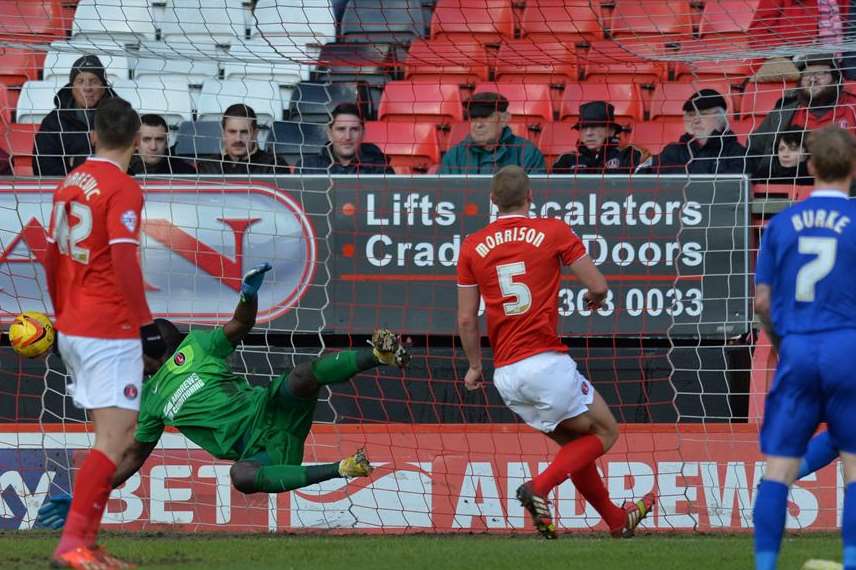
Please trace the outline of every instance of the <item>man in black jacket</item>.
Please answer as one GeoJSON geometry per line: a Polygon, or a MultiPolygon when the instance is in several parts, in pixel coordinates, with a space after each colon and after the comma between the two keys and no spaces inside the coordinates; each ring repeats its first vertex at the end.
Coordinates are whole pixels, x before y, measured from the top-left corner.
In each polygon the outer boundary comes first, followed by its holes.
{"type": "Polygon", "coordinates": [[[256,112],[246,104],[233,104],[226,109],[222,118],[223,138],[223,154],[197,158],[198,174],[218,174],[254,175],[289,174],[290,168],[285,159],[261,150],[257,143],[258,131],[256,112]]]}
{"type": "Polygon", "coordinates": [[[687,132],[675,143],[668,144],[659,155],[648,160],[636,171],[642,173],[667,174],[743,174],[746,170],[746,148],[738,142],[736,135],[729,129],[726,115],[727,104],[723,96],[713,89],[702,89],[691,96],[683,106],[685,127],[687,132]]]}
{"type": "Polygon", "coordinates": [[[296,173],[303,174],[394,174],[393,169],[389,166],[388,159],[376,145],[363,142],[365,130],[358,106],[352,103],[343,103],[336,106],[331,113],[331,121],[327,130],[328,142],[318,154],[305,156],[296,164],[296,173]]]}
{"type": "Polygon", "coordinates": [[[60,89],[54,99],[56,108],[43,119],[35,139],[33,168],[35,176],[64,176],[93,153],[90,137],[90,131],[94,130],[94,119],[96,106],[103,98],[116,96],[107,83],[104,66],[96,55],[85,55],[75,61],[70,72],[69,83],[60,89]]]}
{"type": "Polygon", "coordinates": [[[141,123],[137,152],[132,159],[129,168],[129,174],[134,175],[140,174],[151,175],[186,174],[196,174],[195,168],[188,162],[171,156],[168,144],[168,125],[160,115],[154,114],[145,114],[140,117],[141,123]]]}
{"type": "Polygon", "coordinates": [[[580,137],[577,147],[577,152],[562,155],[553,166],[552,172],[559,174],[575,173],[586,174],[611,173],[620,174],[632,173],[642,162],[642,151],[632,146],[620,147],[618,136],[624,130],[623,126],[615,122],[614,106],[604,101],[594,101],[581,105],[579,121],[572,127],[580,131],[580,137]]]}

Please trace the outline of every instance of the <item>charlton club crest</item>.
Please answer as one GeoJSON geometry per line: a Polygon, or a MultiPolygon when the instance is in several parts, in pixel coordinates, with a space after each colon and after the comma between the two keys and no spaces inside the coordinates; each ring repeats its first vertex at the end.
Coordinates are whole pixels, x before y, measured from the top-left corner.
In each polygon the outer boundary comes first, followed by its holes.
{"type": "Polygon", "coordinates": [[[583,381],[581,387],[582,394],[587,396],[589,393],[589,386],[588,382],[583,381]]]}
{"type": "Polygon", "coordinates": [[[124,387],[123,393],[127,400],[135,400],[138,395],[138,390],[136,386],[132,384],[129,384],[124,387]]]}
{"type": "Polygon", "coordinates": [[[177,352],[179,353],[176,353],[173,360],[175,365],[180,366],[181,366],[186,362],[186,358],[184,354],[181,352],[177,352]]]}

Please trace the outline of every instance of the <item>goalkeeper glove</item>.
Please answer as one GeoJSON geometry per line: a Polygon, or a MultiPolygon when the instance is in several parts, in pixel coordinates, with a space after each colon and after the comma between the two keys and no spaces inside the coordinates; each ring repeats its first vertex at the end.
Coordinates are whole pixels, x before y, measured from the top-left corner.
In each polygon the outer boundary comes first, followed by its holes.
{"type": "Polygon", "coordinates": [[[142,326],[140,330],[143,352],[145,355],[155,359],[162,357],[166,351],[166,345],[161,335],[160,330],[156,324],[153,322],[142,326]]]}
{"type": "Polygon", "coordinates": [[[257,293],[263,282],[265,273],[273,269],[270,263],[265,262],[254,267],[244,275],[241,287],[241,299],[245,301],[256,297],[257,293]]]}
{"type": "Polygon", "coordinates": [[[51,497],[46,500],[39,509],[33,528],[45,528],[57,530],[63,528],[70,508],[72,497],[69,495],[59,495],[61,496],[51,497]]]}

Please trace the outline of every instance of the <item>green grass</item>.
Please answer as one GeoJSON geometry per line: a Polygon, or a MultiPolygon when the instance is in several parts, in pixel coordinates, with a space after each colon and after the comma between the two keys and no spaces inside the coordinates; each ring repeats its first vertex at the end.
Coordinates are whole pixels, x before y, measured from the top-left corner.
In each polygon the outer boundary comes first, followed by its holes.
{"type": "MultiPolygon", "coordinates": [[[[650,570],[732,570],[752,568],[752,540],[750,535],[724,536],[642,536],[622,541],[593,536],[581,537],[565,536],[549,542],[530,536],[445,535],[441,536],[308,536],[280,535],[155,535],[112,534],[106,536],[104,542],[114,554],[140,564],[143,569],[230,570],[271,569],[328,570],[340,569],[357,570],[543,570],[576,568],[586,570],[639,569],[650,570]]],[[[56,542],[56,534],[39,532],[0,532],[0,567],[6,570],[18,570],[47,567],[47,560],[56,542]]],[[[810,558],[840,559],[840,541],[836,535],[809,534],[786,539],[779,569],[798,569],[810,558]]]]}

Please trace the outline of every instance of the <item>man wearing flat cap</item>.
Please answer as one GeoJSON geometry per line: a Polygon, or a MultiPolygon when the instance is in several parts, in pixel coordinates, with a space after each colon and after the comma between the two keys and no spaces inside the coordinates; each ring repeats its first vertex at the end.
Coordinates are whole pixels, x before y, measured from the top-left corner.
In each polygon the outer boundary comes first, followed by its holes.
{"type": "Polygon", "coordinates": [[[116,96],[107,83],[104,66],[96,55],[85,55],[75,61],[70,72],[69,83],[60,89],[54,98],[55,108],[43,120],[35,139],[33,170],[36,176],[64,176],[93,153],[89,132],[94,130],[94,119],[96,106],[103,98],[116,96]]]}
{"type": "Polygon", "coordinates": [[[492,174],[506,165],[516,165],[522,167],[529,174],[545,173],[545,163],[543,155],[537,147],[525,138],[515,136],[507,125],[509,117],[507,112],[508,100],[500,94],[489,92],[474,94],[466,103],[466,110],[470,123],[470,134],[460,143],[452,147],[443,158],[438,173],[443,174],[492,174]]]}
{"type": "Polygon", "coordinates": [[[620,174],[632,173],[643,161],[641,151],[631,146],[620,148],[618,136],[625,128],[615,121],[614,106],[604,101],[593,101],[581,105],[579,121],[572,127],[580,132],[576,153],[563,154],[552,167],[553,174],[566,174],[570,173],[589,174],[607,173],[620,174]]]}
{"type": "Polygon", "coordinates": [[[749,155],[753,165],[753,172],[762,173],[766,176],[772,176],[773,160],[777,152],[775,146],[780,135],[785,132],[802,131],[812,131],[829,124],[856,131],[856,96],[844,90],[842,75],[835,54],[810,54],[796,61],[800,74],[799,87],[787,93],[767,115],[760,125],[749,137],[749,155]]]}
{"type": "Polygon", "coordinates": [[[637,172],[659,174],[740,174],[746,172],[746,148],[738,142],[736,135],[729,129],[727,117],[727,104],[725,98],[714,89],[702,89],[693,94],[683,105],[685,132],[677,142],[667,145],[659,155],[651,158],[641,165],[637,172]]]}

